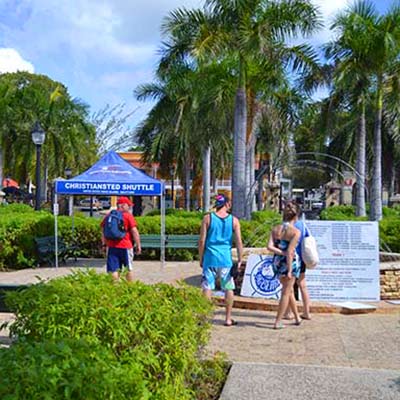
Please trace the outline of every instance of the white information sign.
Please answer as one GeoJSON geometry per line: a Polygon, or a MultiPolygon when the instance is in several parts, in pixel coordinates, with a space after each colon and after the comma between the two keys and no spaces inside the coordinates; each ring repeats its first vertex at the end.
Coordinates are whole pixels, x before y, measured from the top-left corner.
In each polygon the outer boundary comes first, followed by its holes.
{"type": "Polygon", "coordinates": [[[280,296],[281,288],[281,284],[274,274],[272,267],[272,255],[261,255],[251,254],[247,260],[245,273],[241,289],[241,296],[264,298],[271,298],[278,299],[280,296]]]}
{"type": "Polygon", "coordinates": [[[327,301],[380,301],[379,254],[379,234],[377,222],[331,221],[307,221],[307,226],[317,241],[320,263],[314,270],[307,270],[306,277],[308,289],[312,300],[327,301]]]}

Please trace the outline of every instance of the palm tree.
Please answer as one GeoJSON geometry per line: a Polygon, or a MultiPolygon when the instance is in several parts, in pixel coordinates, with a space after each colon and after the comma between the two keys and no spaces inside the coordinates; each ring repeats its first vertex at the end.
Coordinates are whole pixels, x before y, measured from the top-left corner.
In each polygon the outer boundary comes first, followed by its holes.
{"type": "MultiPolygon", "coordinates": [[[[382,217],[382,200],[381,196],[382,178],[382,125],[383,103],[385,86],[394,65],[398,64],[398,58],[400,54],[400,6],[395,6],[384,16],[377,18],[371,41],[371,56],[373,73],[376,83],[376,103],[375,107],[376,111],[375,117],[374,136],[374,148],[373,171],[371,194],[371,220],[379,221],[382,217]]],[[[395,68],[396,72],[398,73],[398,68],[395,68]]]]}
{"type": "MultiPolygon", "coordinates": [[[[169,48],[164,58],[192,57],[199,63],[205,63],[210,57],[213,61],[222,59],[228,56],[233,57],[236,61],[237,88],[235,98],[234,121],[234,152],[232,181],[233,203],[233,212],[239,217],[244,217],[246,200],[246,149],[248,125],[247,80],[250,64],[261,55],[264,59],[281,60],[287,48],[285,40],[290,37],[300,33],[304,35],[312,33],[318,26],[318,16],[315,7],[308,0],[285,0],[278,2],[263,0],[207,0],[203,11],[199,10],[189,11],[185,9],[179,9],[171,13],[165,20],[163,27],[164,33],[168,35],[168,44],[169,48]]],[[[296,46],[295,50],[300,51],[302,46],[296,46]]]]}
{"type": "Polygon", "coordinates": [[[344,12],[337,15],[331,28],[338,33],[336,40],[325,47],[326,56],[334,62],[333,96],[340,101],[349,103],[358,115],[358,122],[356,130],[356,169],[357,173],[356,216],[366,216],[365,197],[366,153],[366,136],[365,103],[371,83],[370,56],[368,44],[370,40],[370,28],[374,26],[376,19],[376,12],[370,3],[360,0],[344,12]]]}
{"type": "MultiPolygon", "coordinates": [[[[139,86],[135,92],[139,100],[154,98],[157,102],[141,125],[137,132],[139,143],[144,146],[144,162],[160,162],[161,170],[168,170],[172,163],[176,162],[178,166],[178,172],[185,184],[186,202],[185,207],[189,209],[190,168],[202,170],[195,160],[201,159],[204,153],[208,149],[216,155],[221,154],[226,155],[226,142],[220,139],[229,128],[227,124],[227,114],[231,115],[231,106],[229,100],[232,96],[232,85],[226,63],[218,63],[212,64],[203,69],[178,60],[165,66],[161,61],[158,71],[158,79],[155,83],[139,86]]],[[[205,178],[210,179],[209,173],[205,178]]],[[[209,180],[205,186],[209,186],[209,180]]]]}

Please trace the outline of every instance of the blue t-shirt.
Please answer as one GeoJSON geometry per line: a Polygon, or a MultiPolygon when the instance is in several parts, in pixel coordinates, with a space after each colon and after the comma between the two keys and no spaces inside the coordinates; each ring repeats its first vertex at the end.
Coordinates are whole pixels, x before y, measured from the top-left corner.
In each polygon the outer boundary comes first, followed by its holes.
{"type": "Polygon", "coordinates": [[[232,267],[232,258],[231,254],[233,231],[233,219],[232,215],[228,215],[227,217],[223,218],[218,217],[214,212],[210,216],[210,221],[207,233],[203,258],[203,268],[217,267],[218,268],[225,268],[232,267]]]}

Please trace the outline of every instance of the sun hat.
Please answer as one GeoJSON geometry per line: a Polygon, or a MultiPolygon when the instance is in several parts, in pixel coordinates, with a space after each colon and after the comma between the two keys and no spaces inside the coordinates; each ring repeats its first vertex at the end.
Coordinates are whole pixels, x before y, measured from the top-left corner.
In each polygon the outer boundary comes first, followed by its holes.
{"type": "Polygon", "coordinates": [[[118,205],[123,204],[127,204],[129,206],[133,206],[134,203],[127,197],[126,197],[123,196],[118,198],[117,203],[118,205]]]}

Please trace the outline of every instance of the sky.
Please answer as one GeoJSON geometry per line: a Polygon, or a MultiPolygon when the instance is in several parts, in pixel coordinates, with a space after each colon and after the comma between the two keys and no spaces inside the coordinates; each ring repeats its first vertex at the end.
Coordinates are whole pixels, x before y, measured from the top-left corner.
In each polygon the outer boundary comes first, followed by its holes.
{"type": "MultiPolygon", "coordinates": [[[[161,42],[160,26],[163,18],[171,11],[177,8],[196,8],[202,6],[204,0],[0,0],[0,73],[22,70],[45,75],[66,85],[72,97],[80,98],[90,106],[92,113],[100,110],[108,104],[112,106],[125,103],[127,112],[135,111],[128,122],[129,127],[133,128],[144,118],[151,107],[151,103],[142,103],[135,100],[133,92],[138,85],[151,82],[154,78],[154,71],[159,58],[158,53],[161,42]]],[[[349,4],[347,0],[311,0],[320,7],[327,27],[334,13],[345,8],[349,4]]],[[[326,27],[310,40],[316,46],[328,41],[332,34],[326,27]]],[[[389,0],[373,0],[378,9],[383,11],[393,2],[389,0]]]]}

